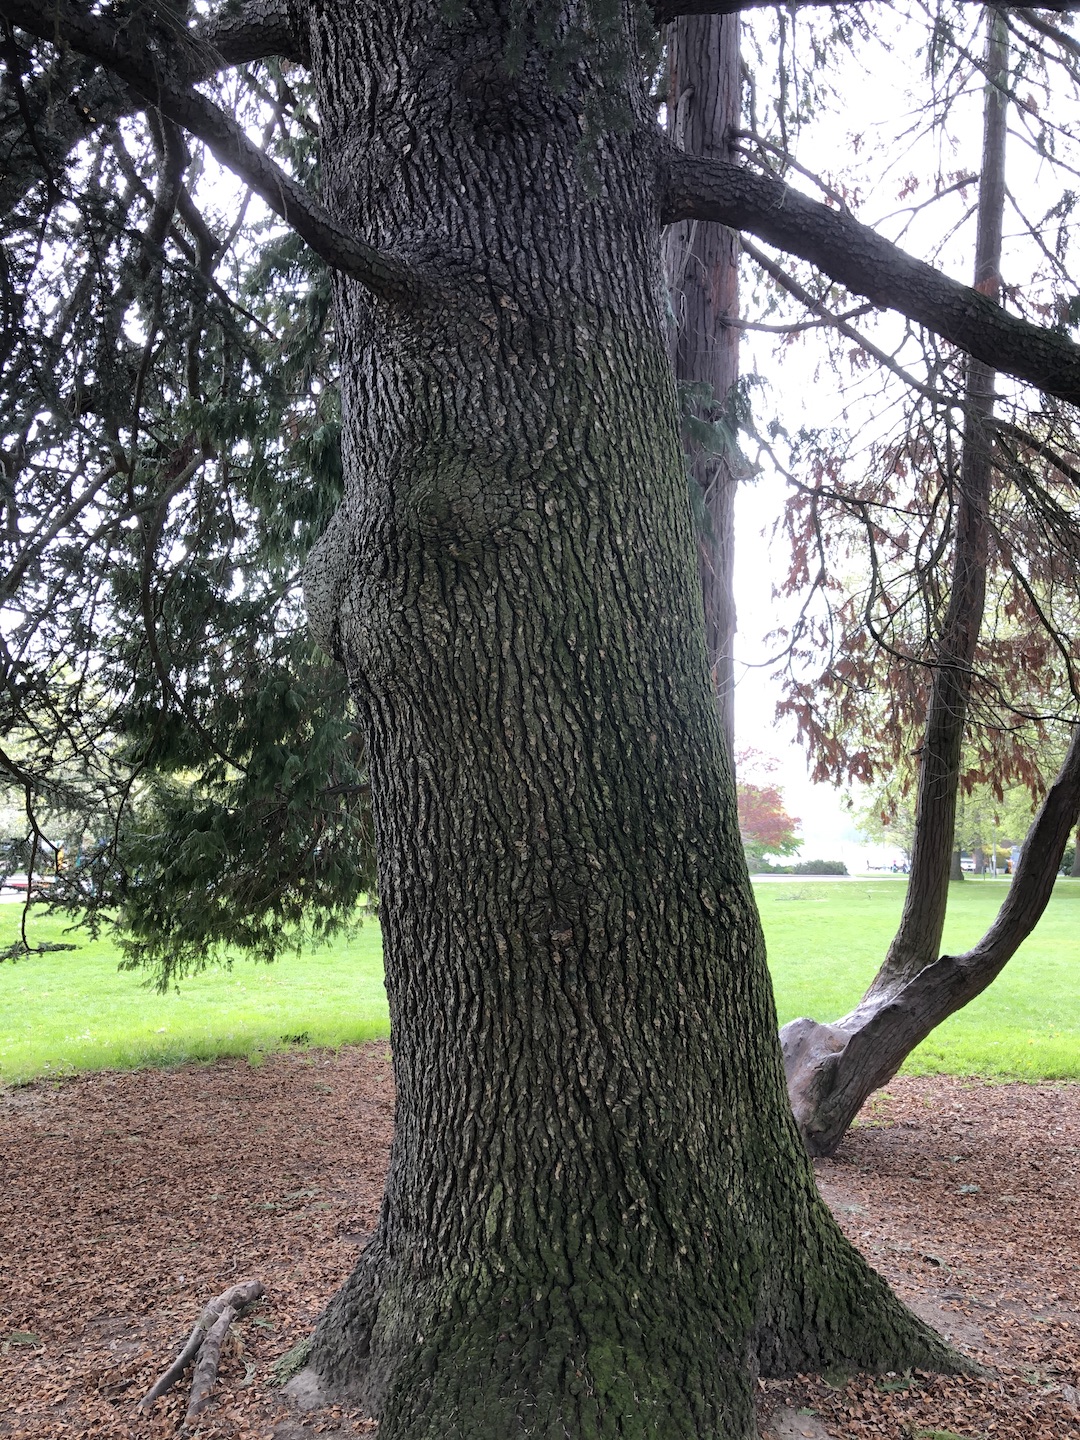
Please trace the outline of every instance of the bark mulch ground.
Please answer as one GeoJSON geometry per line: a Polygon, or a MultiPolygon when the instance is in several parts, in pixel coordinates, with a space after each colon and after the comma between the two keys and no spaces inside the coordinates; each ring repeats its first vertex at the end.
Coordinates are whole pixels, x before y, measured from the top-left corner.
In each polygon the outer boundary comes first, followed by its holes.
{"type": "MultiPolygon", "coordinates": [[[[393,1118],[389,1057],[384,1044],[339,1052],[277,1055],[256,1068],[240,1062],[88,1077],[0,1093],[0,1437],[7,1440],[174,1436],[183,1419],[186,1386],[161,1399],[147,1416],[134,1414],[135,1404],[179,1350],[204,1302],[247,1276],[263,1281],[266,1298],[233,1329],[213,1402],[190,1433],[216,1440],[298,1440],[317,1433],[370,1436],[375,1427],[347,1413],[293,1414],[274,1381],[273,1364],[308,1332],[322,1304],[347,1272],[377,1213],[393,1118]]],[[[832,1376],[761,1385],[762,1422],[775,1437],[830,1436],[853,1440],[1080,1440],[1080,1086],[994,1086],[939,1078],[898,1080],[872,1101],[836,1159],[819,1166],[820,1184],[847,1231],[907,1300],[987,1368],[976,1378],[832,1376]]]]}

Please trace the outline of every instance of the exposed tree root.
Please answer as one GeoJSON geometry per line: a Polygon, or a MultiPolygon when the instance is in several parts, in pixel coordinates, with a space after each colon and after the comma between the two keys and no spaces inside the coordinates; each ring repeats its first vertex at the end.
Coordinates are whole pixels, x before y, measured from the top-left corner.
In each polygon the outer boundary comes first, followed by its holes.
{"type": "Polygon", "coordinates": [[[233,1286],[206,1304],[182,1350],[139,1403],[137,1409],[147,1411],[154,1401],[174,1387],[191,1365],[196,1364],[192,1390],[185,1418],[189,1422],[205,1408],[217,1376],[222,1346],[232,1322],[264,1294],[264,1287],[258,1280],[249,1280],[233,1286]]]}

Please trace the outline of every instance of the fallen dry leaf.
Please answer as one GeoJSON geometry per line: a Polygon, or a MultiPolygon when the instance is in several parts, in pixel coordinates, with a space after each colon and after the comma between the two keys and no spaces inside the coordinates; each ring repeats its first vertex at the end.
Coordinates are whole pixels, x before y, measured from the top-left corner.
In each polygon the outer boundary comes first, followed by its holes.
{"type": "MultiPolygon", "coordinates": [[[[181,1346],[204,1303],[243,1276],[262,1280],[267,1296],[236,1328],[210,1407],[199,1419],[198,1440],[305,1440],[315,1434],[370,1436],[376,1427],[343,1409],[295,1417],[273,1382],[272,1365],[302,1337],[349,1268],[377,1215],[392,1125],[392,1087],[387,1047],[377,1044],[339,1051],[277,1055],[255,1068],[243,1062],[89,1076],[0,1094],[0,1433],[4,1440],[144,1440],[176,1435],[187,1400],[184,1385],[138,1416],[134,1405],[181,1346]]],[[[877,1096],[834,1160],[818,1164],[819,1183],[847,1232],[907,1300],[988,1368],[981,1377],[880,1376],[764,1382],[760,1389],[763,1426],[784,1411],[841,1440],[903,1440],[938,1433],[984,1440],[1080,1440],[1080,1085],[981,1085],[948,1078],[901,1079],[877,1096]]]]}

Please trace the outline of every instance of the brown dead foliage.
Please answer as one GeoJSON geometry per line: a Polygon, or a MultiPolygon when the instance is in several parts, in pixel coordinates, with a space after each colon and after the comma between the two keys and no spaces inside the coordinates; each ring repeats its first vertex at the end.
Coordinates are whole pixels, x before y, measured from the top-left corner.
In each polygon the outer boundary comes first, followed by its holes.
{"type": "MultiPolygon", "coordinates": [[[[268,1295],[236,1328],[212,1403],[190,1434],[213,1440],[296,1440],[312,1434],[370,1435],[374,1426],[340,1410],[295,1417],[274,1382],[272,1364],[306,1334],[375,1222],[393,1120],[388,1048],[379,1044],[339,1052],[278,1055],[255,1067],[243,1062],[94,1076],[7,1092],[0,1096],[0,1432],[4,1440],[94,1440],[176,1435],[187,1399],[183,1384],[141,1416],[134,1406],[182,1343],[205,1301],[242,1277],[262,1279],[268,1295]]],[[[821,1187],[850,1235],[907,1299],[988,1369],[976,1378],[834,1376],[762,1385],[762,1421],[795,1436],[806,1433],[868,1440],[1080,1440],[1080,1086],[988,1086],[947,1079],[900,1079],[872,1101],[835,1160],[819,1165],[821,1187]]]]}

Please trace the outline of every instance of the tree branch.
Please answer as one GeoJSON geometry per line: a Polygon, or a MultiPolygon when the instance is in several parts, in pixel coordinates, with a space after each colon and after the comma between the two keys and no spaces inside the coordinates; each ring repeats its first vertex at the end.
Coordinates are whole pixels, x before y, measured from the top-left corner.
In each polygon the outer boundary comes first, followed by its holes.
{"type": "Polygon", "coordinates": [[[149,45],[136,52],[114,27],[86,14],[68,0],[48,0],[47,8],[40,9],[40,0],[0,0],[0,14],[26,31],[50,42],[59,34],[67,45],[99,63],[171,120],[205,143],[218,160],[244,181],[333,268],[352,276],[382,298],[399,302],[418,299],[423,285],[415,270],[363,243],[339,224],[324,206],[263,153],[225,112],[168,70],[149,45]]]}
{"type": "MultiPolygon", "coordinates": [[[[15,105],[0,112],[0,214],[9,214],[41,175],[42,164],[47,175],[62,170],[73,147],[97,124],[109,124],[141,107],[126,88],[78,55],[66,52],[26,89],[31,118],[31,132],[15,105]]],[[[186,81],[196,83],[226,68],[275,56],[307,65],[306,45],[290,24],[287,0],[246,0],[210,17],[191,31],[191,43],[183,53],[186,81]]],[[[55,29],[48,38],[58,39],[55,29]]]]}
{"type": "MultiPolygon", "coordinates": [[[[658,25],[666,24],[682,16],[695,15],[728,15],[761,8],[768,8],[777,4],[779,0],[655,0],[653,11],[658,25]]],[[[1064,13],[1080,10],[1080,0],[1049,0],[1038,6],[1040,10],[1064,13]]],[[[831,6],[845,3],[854,6],[865,4],[865,0],[792,0],[799,8],[831,6]]],[[[983,0],[969,0],[969,3],[983,3],[983,0]]]]}
{"type": "Polygon", "coordinates": [[[227,7],[211,16],[195,32],[212,54],[216,53],[222,66],[233,66],[271,57],[279,57],[306,66],[309,60],[304,37],[298,34],[290,19],[288,0],[246,0],[236,7],[227,7]]]}
{"type": "Polygon", "coordinates": [[[865,225],[773,179],[720,159],[706,159],[667,149],[660,216],[664,224],[690,219],[710,220],[750,233],[783,250],[809,261],[834,280],[885,309],[898,311],[985,363],[1071,403],[1080,405],[1080,347],[1063,337],[1008,313],[987,296],[946,276],[933,267],[914,258],[865,225]]]}

